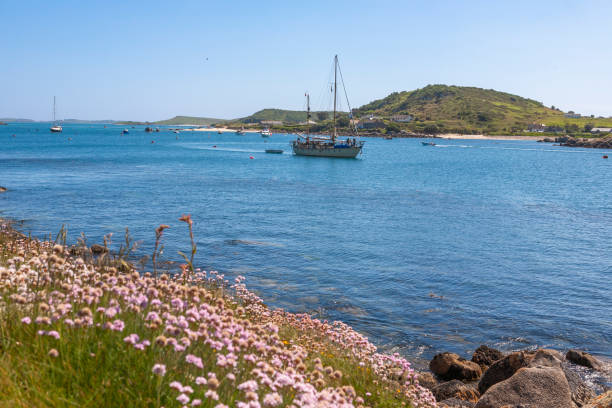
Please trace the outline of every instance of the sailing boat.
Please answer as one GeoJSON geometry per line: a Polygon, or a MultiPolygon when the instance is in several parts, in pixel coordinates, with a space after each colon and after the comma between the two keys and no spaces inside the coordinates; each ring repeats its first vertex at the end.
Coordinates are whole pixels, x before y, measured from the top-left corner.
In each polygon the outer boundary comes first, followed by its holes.
{"type": "Polygon", "coordinates": [[[54,95],[53,112],[53,125],[50,129],[51,132],[58,133],[63,131],[62,127],[56,123],[56,98],[54,95]]]}
{"type": "MultiPolygon", "coordinates": [[[[337,54],[334,58],[334,84],[333,89],[334,95],[333,128],[333,132],[330,137],[316,136],[310,136],[309,131],[310,117],[311,119],[310,108],[310,98],[309,94],[305,94],[307,101],[307,131],[306,136],[298,135],[297,139],[292,142],[293,151],[295,155],[306,156],[343,158],[355,158],[362,150],[364,142],[353,137],[351,140],[348,136],[346,140],[338,140],[336,124],[337,88],[337,79],[339,68],[337,54]]],[[[340,75],[344,89],[341,70],[340,75]]],[[[347,103],[350,113],[350,106],[347,99],[347,103]]],[[[356,128],[353,129],[358,137],[356,128]]]]}

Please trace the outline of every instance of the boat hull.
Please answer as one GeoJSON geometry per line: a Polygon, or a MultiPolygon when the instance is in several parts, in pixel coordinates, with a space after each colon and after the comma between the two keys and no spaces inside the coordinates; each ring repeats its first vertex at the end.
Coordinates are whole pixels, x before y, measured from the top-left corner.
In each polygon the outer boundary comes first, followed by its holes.
{"type": "Polygon", "coordinates": [[[294,154],[300,156],[323,157],[346,158],[354,158],[361,152],[362,146],[352,146],[340,148],[334,147],[305,147],[293,145],[293,150],[294,154]]]}
{"type": "Polygon", "coordinates": [[[50,128],[50,131],[54,133],[58,133],[62,132],[62,127],[58,126],[55,126],[50,128]]]}

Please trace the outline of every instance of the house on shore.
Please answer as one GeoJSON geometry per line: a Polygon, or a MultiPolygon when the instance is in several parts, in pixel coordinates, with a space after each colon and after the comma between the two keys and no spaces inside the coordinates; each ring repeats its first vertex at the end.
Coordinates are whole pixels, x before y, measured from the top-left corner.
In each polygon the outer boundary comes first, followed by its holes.
{"type": "Polygon", "coordinates": [[[413,120],[413,116],[411,115],[394,115],[389,119],[393,122],[402,123],[407,123],[412,121],[413,120]]]}
{"type": "Polygon", "coordinates": [[[566,113],[563,115],[567,118],[581,118],[581,114],[573,112],[574,111],[570,111],[566,113]]]}
{"type": "Polygon", "coordinates": [[[537,124],[533,123],[535,124],[529,124],[527,127],[527,131],[530,132],[537,132],[541,133],[546,131],[546,125],[544,124],[537,124]]]}
{"type": "Polygon", "coordinates": [[[359,120],[357,127],[360,129],[375,129],[384,128],[385,126],[384,122],[383,122],[382,118],[374,116],[370,116],[368,117],[364,117],[359,120]]]}

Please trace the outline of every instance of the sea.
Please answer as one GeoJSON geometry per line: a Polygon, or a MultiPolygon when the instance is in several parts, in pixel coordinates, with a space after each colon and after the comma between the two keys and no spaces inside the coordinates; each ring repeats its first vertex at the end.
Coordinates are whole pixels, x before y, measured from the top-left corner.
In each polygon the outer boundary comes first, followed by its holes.
{"type": "Polygon", "coordinates": [[[181,262],[179,251],[188,252],[190,247],[187,225],[177,219],[184,213],[192,216],[197,247],[195,265],[205,270],[216,270],[230,280],[239,275],[246,276],[246,284],[271,306],[346,322],[386,352],[397,352],[424,365],[436,353],[449,350],[468,358],[481,343],[507,351],[527,348],[584,349],[604,359],[612,359],[612,159],[603,159],[612,151],[563,147],[532,141],[460,140],[435,139],[436,146],[423,146],[420,139],[367,139],[361,156],[351,160],[292,156],[290,143],[294,135],[276,133],[267,139],[254,132],[245,134],[187,131],[176,133],[166,127],[148,134],[143,127],[110,125],[65,124],[63,133],[49,133],[50,123],[12,123],[0,127],[0,184],[9,190],[0,194],[0,217],[18,220],[21,231],[42,237],[55,236],[64,225],[73,244],[83,233],[89,244],[100,243],[109,232],[115,248],[123,241],[125,229],[140,243],[136,256],[151,255],[157,226],[169,224],[162,239],[164,260],[181,262]],[[284,154],[266,154],[265,149],[284,149],[284,154]]]}

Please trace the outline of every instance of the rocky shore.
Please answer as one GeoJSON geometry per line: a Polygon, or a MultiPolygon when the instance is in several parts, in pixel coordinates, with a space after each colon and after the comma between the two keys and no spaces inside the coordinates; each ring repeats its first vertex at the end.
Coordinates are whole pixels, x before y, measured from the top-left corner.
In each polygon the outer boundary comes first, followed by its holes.
{"type": "Polygon", "coordinates": [[[579,371],[596,372],[609,375],[603,363],[588,353],[578,350],[569,350],[565,355],[553,349],[543,349],[505,353],[482,344],[473,354],[470,361],[456,354],[446,352],[438,354],[431,360],[429,366],[431,373],[421,373],[418,378],[421,385],[431,390],[440,408],[535,408],[539,407],[564,408],[612,408],[612,389],[605,389],[598,395],[579,375],[579,371]]]}
{"type": "Polygon", "coordinates": [[[551,138],[545,138],[538,140],[539,142],[550,143],[557,143],[563,146],[572,147],[593,148],[608,149],[612,149],[612,136],[605,137],[601,138],[578,138],[567,136],[561,136],[563,137],[551,138]]]}

